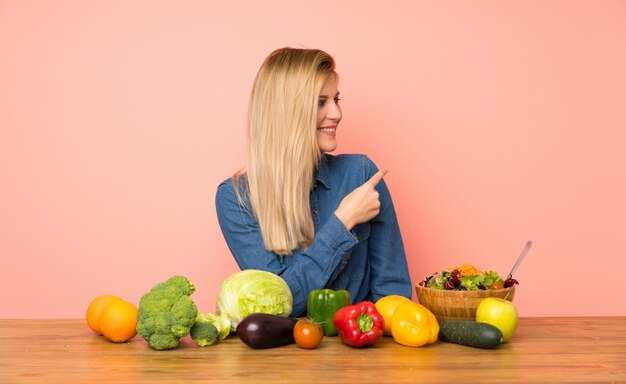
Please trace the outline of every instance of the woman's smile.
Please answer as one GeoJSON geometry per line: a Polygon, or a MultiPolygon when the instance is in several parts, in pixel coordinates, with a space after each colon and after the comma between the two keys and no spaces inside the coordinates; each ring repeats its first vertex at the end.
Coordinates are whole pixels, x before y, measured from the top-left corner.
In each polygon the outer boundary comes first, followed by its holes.
{"type": "Polygon", "coordinates": [[[336,134],[336,130],[337,126],[335,125],[331,125],[333,126],[322,127],[318,128],[318,132],[319,131],[331,136],[335,136],[336,134]]]}

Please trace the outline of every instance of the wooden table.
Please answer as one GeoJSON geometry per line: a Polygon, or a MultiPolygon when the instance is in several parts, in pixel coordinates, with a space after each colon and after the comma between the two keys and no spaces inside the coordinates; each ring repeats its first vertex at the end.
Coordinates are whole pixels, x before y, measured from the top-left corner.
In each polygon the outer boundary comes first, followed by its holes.
{"type": "Polygon", "coordinates": [[[139,335],[127,343],[114,344],[91,332],[83,320],[0,320],[0,383],[44,382],[49,383],[96,382],[171,382],[194,381],[229,383],[247,382],[290,383],[326,382],[331,383],[407,383],[426,382],[449,383],[626,382],[626,317],[583,317],[577,318],[522,318],[517,332],[511,341],[493,350],[484,350],[441,342],[420,349],[398,345],[388,336],[372,348],[356,349],[343,345],[337,337],[325,338],[318,350],[305,350],[293,345],[264,350],[254,350],[247,347],[235,335],[213,346],[201,348],[186,336],[178,349],[167,351],[153,351],[139,335]]]}

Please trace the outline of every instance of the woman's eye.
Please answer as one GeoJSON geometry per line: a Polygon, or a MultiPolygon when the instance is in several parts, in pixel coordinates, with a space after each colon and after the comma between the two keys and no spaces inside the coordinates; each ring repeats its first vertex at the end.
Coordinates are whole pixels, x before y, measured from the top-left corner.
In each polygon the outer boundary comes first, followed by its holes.
{"type": "Polygon", "coordinates": [[[326,100],[322,99],[321,98],[318,102],[318,107],[324,107],[324,106],[326,102],[326,100]]]}
{"type": "Polygon", "coordinates": [[[341,99],[339,98],[335,98],[334,100],[337,105],[341,99]]]}

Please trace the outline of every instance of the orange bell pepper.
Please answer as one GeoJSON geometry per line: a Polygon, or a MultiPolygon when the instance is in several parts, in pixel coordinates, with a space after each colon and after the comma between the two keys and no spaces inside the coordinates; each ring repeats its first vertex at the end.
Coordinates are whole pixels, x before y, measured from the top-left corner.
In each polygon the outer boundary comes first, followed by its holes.
{"type": "Polygon", "coordinates": [[[399,344],[412,347],[420,347],[437,341],[440,327],[437,320],[432,312],[422,305],[412,301],[408,301],[398,306],[395,311],[392,318],[391,332],[394,339],[399,344]]]}

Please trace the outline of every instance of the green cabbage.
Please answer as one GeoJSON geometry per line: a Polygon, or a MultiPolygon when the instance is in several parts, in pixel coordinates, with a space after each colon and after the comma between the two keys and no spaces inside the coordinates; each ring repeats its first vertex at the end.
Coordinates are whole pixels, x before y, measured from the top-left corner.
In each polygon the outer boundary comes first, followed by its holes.
{"type": "Polygon", "coordinates": [[[290,289],[284,280],[278,275],[265,271],[249,269],[235,273],[229,277],[223,282],[218,294],[216,309],[218,315],[225,315],[231,320],[231,329],[234,331],[241,320],[251,313],[264,313],[288,317],[292,313],[293,298],[290,289]]]}

